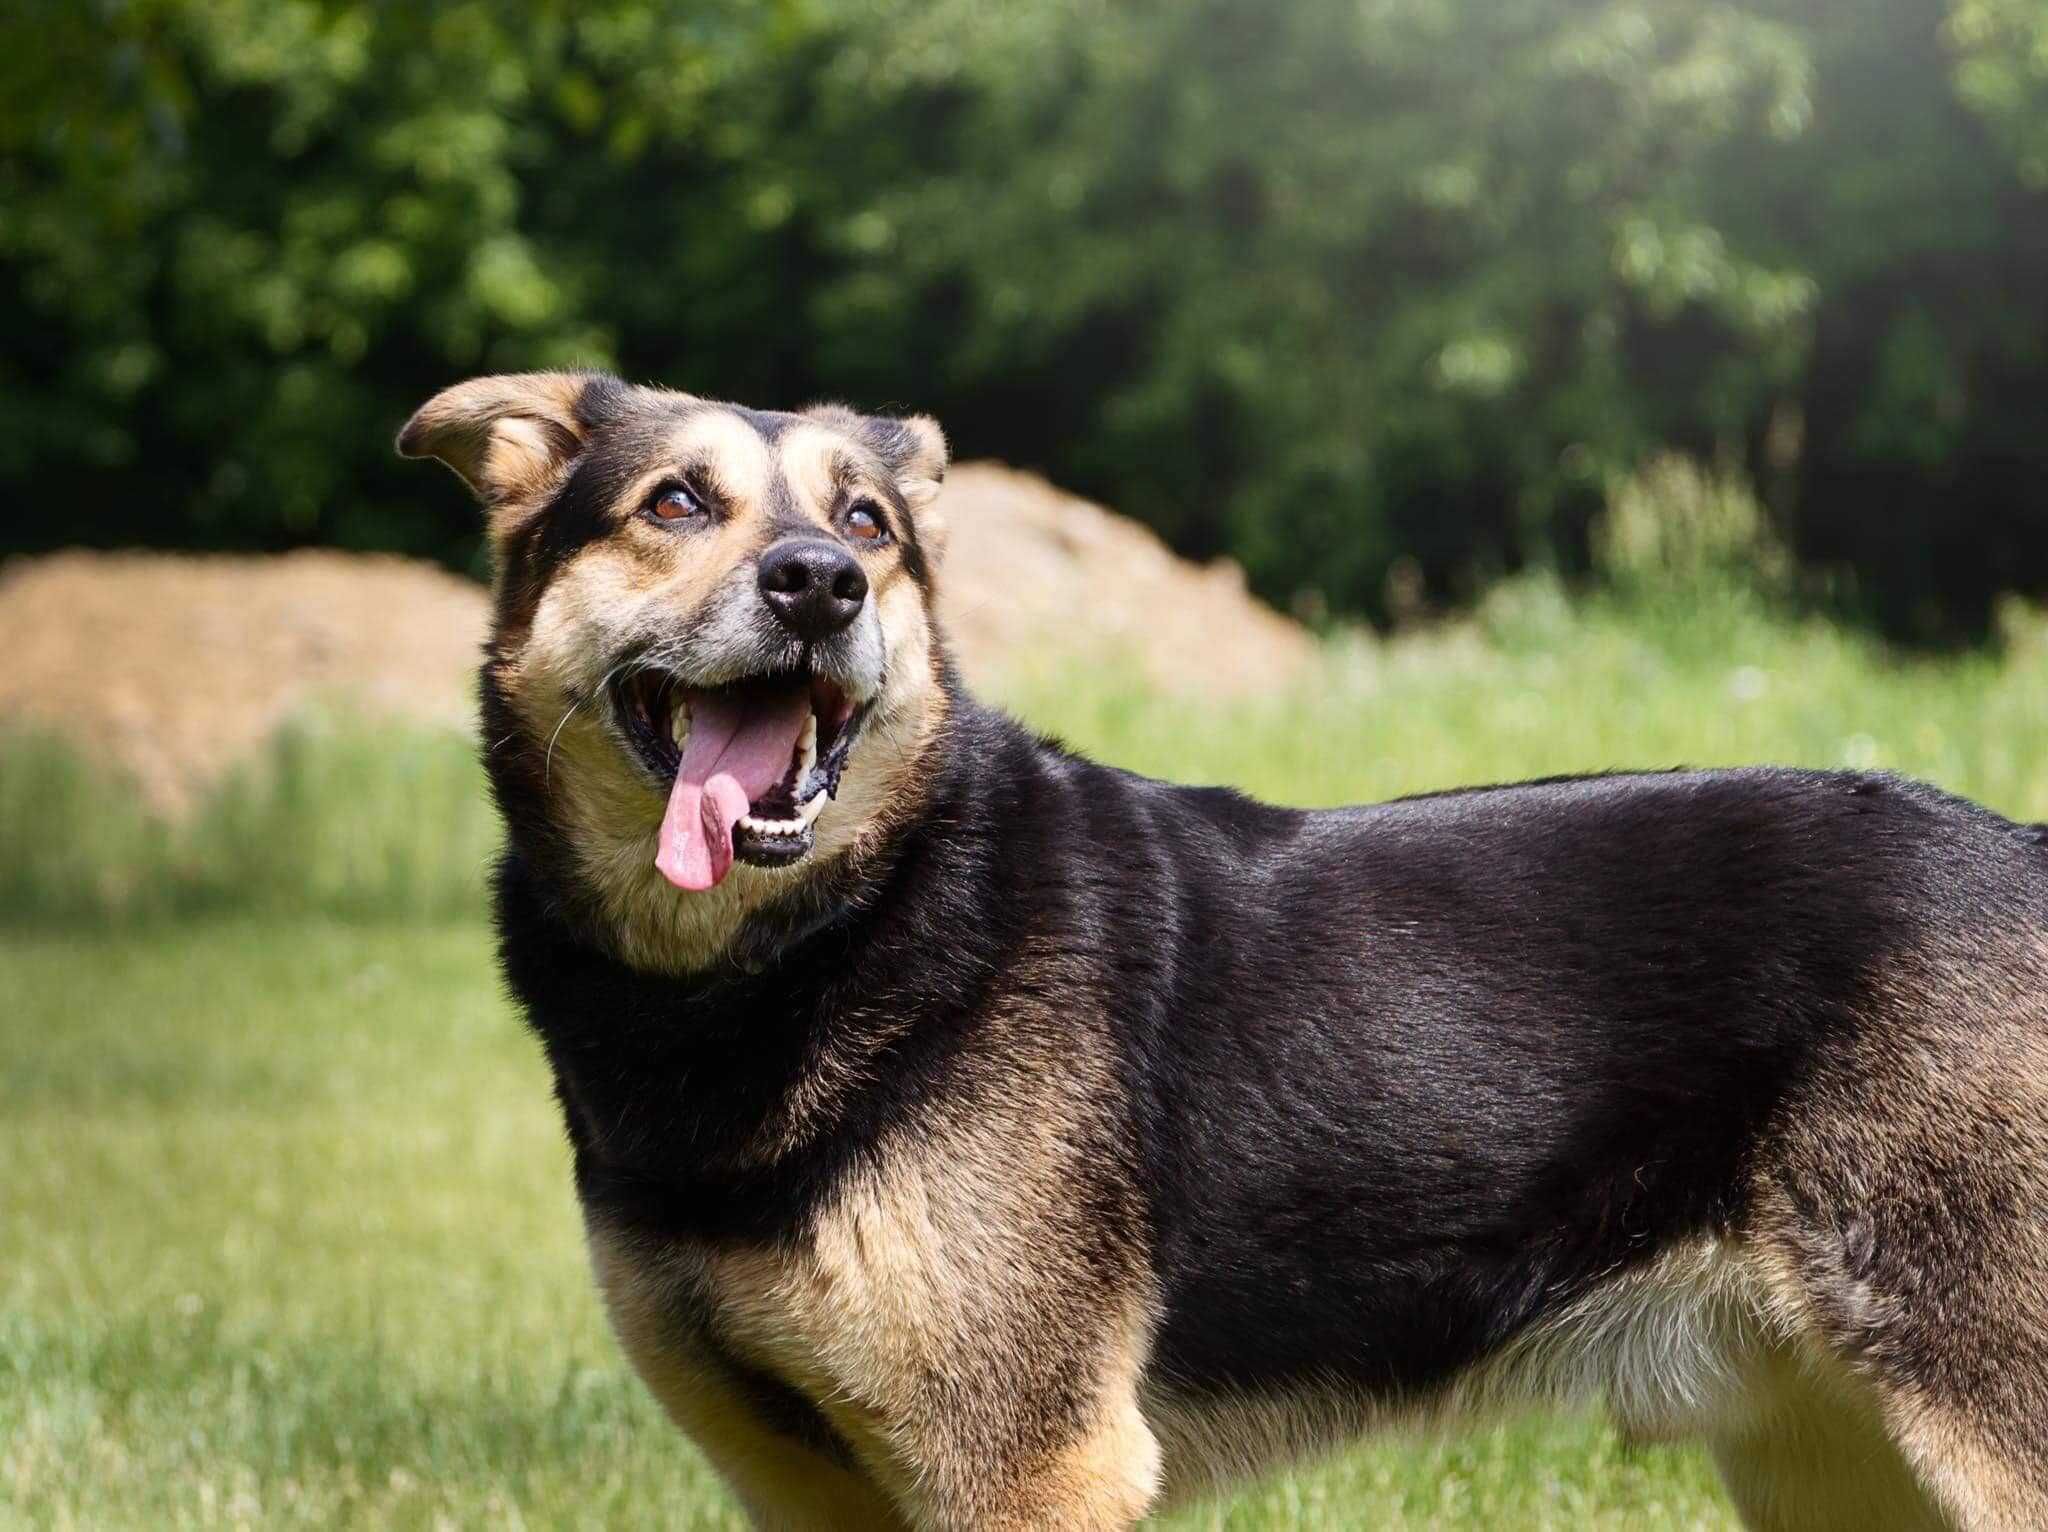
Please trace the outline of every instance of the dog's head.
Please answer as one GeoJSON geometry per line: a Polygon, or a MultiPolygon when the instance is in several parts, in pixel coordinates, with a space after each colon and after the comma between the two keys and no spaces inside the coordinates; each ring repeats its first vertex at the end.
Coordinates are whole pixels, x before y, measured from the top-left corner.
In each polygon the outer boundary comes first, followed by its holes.
{"type": "Polygon", "coordinates": [[[479,378],[436,395],[402,430],[399,451],[447,462],[483,501],[496,572],[495,619],[485,674],[487,757],[515,827],[550,838],[625,955],[651,966],[696,967],[717,957],[747,914],[833,863],[869,851],[902,817],[947,706],[942,663],[929,597],[942,531],[932,506],[947,459],[942,433],[929,418],[868,418],[832,405],[792,414],[761,412],[581,373],[479,378]]]}

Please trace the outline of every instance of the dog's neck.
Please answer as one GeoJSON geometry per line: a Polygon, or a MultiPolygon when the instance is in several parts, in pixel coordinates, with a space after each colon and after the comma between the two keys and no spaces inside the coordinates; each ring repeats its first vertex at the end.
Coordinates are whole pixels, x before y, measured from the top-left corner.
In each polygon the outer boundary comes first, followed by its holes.
{"type": "Polygon", "coordinates": [[[517,864],[547,910],[570,937],[640,971],[688,980],[716,980],[764,970],[792,949],[875,899],[908,843],[920,839],[961,760],[958,718],[989,720],[965,695],[943,649],[933,658],[930,700],[879,716],[869,726],[874,755],[867,769],[848,774],[817,828],[817,850],[794,868],[767,868],[736,861],[714,888],[692,893],[673,888],[655,868],[659,836],[658,807],[640,814],[612,782],[604,791],[567,789],[548,775],[548,756],[514,709],[494,664],[486,666],[481,693],[487,770],[506,830],[508,863],[517,864]]]}
{"type": "Polygon", "coordinates": [[[591,924],[588,901],[562,884],[552,845],[528,846],[517,833],[498,874],[498,913],[507,975],[549,1053],[583,1170],[619,1183],[657,1187],[665,1203],[683,1185],[709,1209],[764,1197],[755,1179],[783,1177],[808,1155],[835,1153],[853,1136],[879,1130],[886,1097],[873,1082],[904,1077],[949,1044],[946,1018],[969,1013],[1003,950],[1006,919],[999,881],[982,875],[1005,821],[1004,783],[1041,749],[1017,726],[958,697],[930,756],[915,809],[866,855],[836,860],[748,916],[718,962],[690,972],[664,972],[630,964],[591,924]],[[931,947],[937,932],[947,939],[942,960],[931,947]]]}

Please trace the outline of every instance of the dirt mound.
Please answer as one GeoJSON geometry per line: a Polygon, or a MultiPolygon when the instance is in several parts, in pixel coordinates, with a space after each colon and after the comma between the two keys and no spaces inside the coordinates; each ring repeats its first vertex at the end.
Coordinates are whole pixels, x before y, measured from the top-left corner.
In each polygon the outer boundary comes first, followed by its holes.
{"type": "Polygon", "coordinates": [[[1018,665],[1075,660],[1129,665],[1148,682],[1168,690],[1239,695],[1282,685],[1297,673],[1314,648],[1306,631],[1250,596],[1239,566],[1225,561],[1201,567],[1180,558],[1140,524],[1056,489],[1034,475],[991,464],[968,464],[951,474],[942,501],[950,539],[940,583],[942,616],[968,678],[992,686],[1018,665]]]}
{"type": "Polygon", "coordinates": [[[370,710],[467,727],[487,607],[479,586],[426,564],[398,558],[310,550],[278,556],[203,556],[70,552],[7,564],[0,582],[0,721],[49,729],[132,774],[153,806],[176,813],[232,764],[250,755],[293,710],[314,699],[343,698],[370,710]]]}
{"type": "MultiPolygon", "coordinates": [[[[393,557],[305,551],[276,557],[73,552],[9,562],[0,572],[0,721],[51,730],[133,775],[154,807],[175,814],[306,703],[330,700],[414,720],[471,726],[473,677],[486,621],[485,593],[473,583],[424,564],[393,557]]],[[[943,502],[952,534],[942,581],[942,612],[970,680],[996,686],[1017,664],[1124,663],[1163,688],[1237,692],[1285,683],[1312,649],[1305,632],[1250,598],[1234,566],[1197,567],[1175,557],[1150,532],[1025,474],[992,465],[965,465],[952,476],[943,502]]]]}

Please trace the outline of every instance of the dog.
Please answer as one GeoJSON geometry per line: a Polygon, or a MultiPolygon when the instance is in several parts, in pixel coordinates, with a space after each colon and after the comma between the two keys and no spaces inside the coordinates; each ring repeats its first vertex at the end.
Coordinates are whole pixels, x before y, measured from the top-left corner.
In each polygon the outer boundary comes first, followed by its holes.
{"type": "Polygon", "coordinates": [[[1311,813],[1090,764],[971,699],[932,614],[943,569],[945,438],[929,418],[758,411],[585,373],[470,380],[423,405],[398,447],[449,464],[483,502],[496,577],[481,691],[484,756],[508,841],[494,881],[502,966],[553,1067],[598,1287],[633,1366],[763,1528],[1110,1529],[1385,1426],[1533,1405],[1599,1403],[1632,1440],[1702,1440],[1753,1528],[2048,1528],[2048,857],[2035,834],[1961,800],[1889,775],[1766,768],[1564,778],[1311,813]]]}

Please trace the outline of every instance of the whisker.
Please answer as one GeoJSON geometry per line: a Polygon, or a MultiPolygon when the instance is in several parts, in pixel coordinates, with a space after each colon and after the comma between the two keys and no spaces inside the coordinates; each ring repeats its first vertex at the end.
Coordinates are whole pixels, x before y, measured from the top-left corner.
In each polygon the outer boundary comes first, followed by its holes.
{"type": "Polygon", "coordinates": [[[553,751],[561,733],[570,719],[583,704],[604,690],[619,672],[634,661],[630,659],[613,666],[590,691],[575,700],[563,714],[550,737],[544,757],[543,791],[551,788],[551,765],[553,751]]]}

